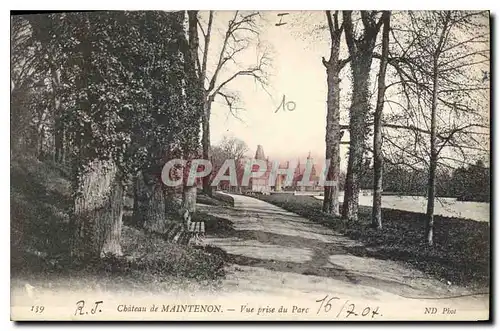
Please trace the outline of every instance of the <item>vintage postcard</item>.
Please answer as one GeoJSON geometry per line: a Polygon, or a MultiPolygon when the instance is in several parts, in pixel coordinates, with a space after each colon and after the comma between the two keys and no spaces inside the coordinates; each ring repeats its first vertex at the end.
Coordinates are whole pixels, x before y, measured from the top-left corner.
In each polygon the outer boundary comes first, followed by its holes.
{"type": "Polygon", "coordinates": [[[15,321],[91,321],[102,320],[209,321],[481,321],[490,320],[490,13],[486,11],[284,11],[157,11],[122,11],[11,13],[11,160],[11,319],[15,321]]]}

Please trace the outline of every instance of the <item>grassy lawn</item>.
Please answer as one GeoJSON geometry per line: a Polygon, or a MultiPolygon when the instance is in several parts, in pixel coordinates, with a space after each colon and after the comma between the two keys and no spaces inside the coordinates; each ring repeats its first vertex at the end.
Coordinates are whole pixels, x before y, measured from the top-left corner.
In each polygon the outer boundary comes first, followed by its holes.
{"type": "Polygon", "coordinates": [[[349,237],[360,241],[365,244],[366,249],[360,250],[357,254],[384,259],[403,261],[437,278],[461,285],[480,288],[488,287],[490,278],[489,272],[490,252],[490,228],[489,223],[470,220],[435,216],[434,246],[430,247],[425,244],[424,233],[425,215],[417,213],[395,210],[383,209],[383,230],[376,230],[370,227],[371,207],[360,206],[359,222],[346,222],[322,212],[322,201],[309,196],[296,196],[287,194],[258,196],[258,198],[317,222],[329,227],[349,237]]]}
{"type": "MultiPolygon", "coordinates": [[[[230,220],[229,220],[211,215],[199,210],[197,210],[192,219],[194,221],[201,221],[205,222],[205,230],[207,235],[222,235],[232,233],[234,229],[230,220]]],[[[213,206],[228,207],[234,207],[234,199],[230,196],[217,192],[213,192],[212,197],[210,197],[200,192],[199,192],[197,196],[197,203],[200,203],[213,206]]]]}
{"type": "Polygon", "coordinates": [[[232,207],[234,206],[234,202],[233,198],[227,195],[217,192],[213,192],[212,197],[206,195],[200,192],[197,195],[197,203],[200,203],[208,205],[219,206],[228,207],[232,207]]]}

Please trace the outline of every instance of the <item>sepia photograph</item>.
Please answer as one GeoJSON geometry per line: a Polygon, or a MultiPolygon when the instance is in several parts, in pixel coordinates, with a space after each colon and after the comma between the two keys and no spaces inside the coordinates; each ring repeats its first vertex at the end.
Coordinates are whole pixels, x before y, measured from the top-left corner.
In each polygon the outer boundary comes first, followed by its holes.
{"type": "Polygon", "coordinates": [[[109,11],[10,12],[10,319],[21,321],[490,321],[491,293],[491,122],[490,12],[486,10],[254,10],[117,10],[109,11]]]}

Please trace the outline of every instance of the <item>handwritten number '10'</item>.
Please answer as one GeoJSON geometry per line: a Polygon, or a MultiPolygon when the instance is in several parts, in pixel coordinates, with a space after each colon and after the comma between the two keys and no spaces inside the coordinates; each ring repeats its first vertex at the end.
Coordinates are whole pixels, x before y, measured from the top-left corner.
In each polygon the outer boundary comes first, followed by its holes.
{"type": "Polygon", "coordinates": [[[290,101],[286,102],[286,96],[284,95],[281,103],[276,110],[275,113],[277,113],[280,109],[281,108],[284,110],[292,111],[295,110],[296,106],[296,104],[294,101],[290,101]]]}

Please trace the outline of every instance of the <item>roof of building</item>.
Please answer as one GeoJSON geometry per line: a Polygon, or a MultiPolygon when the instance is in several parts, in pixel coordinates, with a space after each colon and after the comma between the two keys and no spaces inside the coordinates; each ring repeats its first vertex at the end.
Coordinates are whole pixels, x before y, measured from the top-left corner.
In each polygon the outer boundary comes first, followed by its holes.
{"type": "MultiPolygon", "coordinates": [[[[318,164],[315,164],[310,152],[309,153],[307,159],[304,161],[302,163],[299,157],[295,166],[294,177],[297,180],[301,180],[303,175],[304,174],[308,164],[312,164],[312,167],[310,175],[310,180],[318,180],[322,166],[318,164]]],[[[264,152],[262,145],[258,145],[257,150],[255,155],[255,159],[261,160],[265,160],[267,163],[267,167],[266,172],[258,179],[269,179],[271,171],[273,167],[273,162],[269,161],[269,157],[266,158],[264,152]]],[[[288,169],[290,165],[290,161],[283,161],[279,163],[279,169],[288,169]]],[[[259,171],[259,166],[255,164],[252,167],[252,172],[256,172],[259,171]]]]}
{"type": "Polygon", "coordinates": [[[256,154],[255,155],[255,159],[260,160],[266,160],[264,152],[263,147],[262,145],[258,145],[257,148],[256,154]]]}

